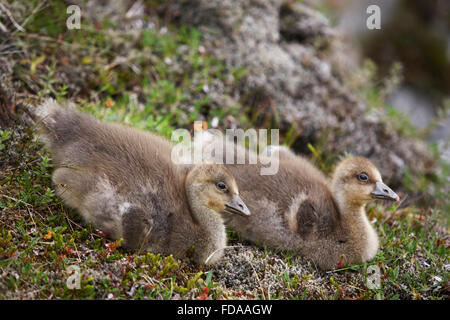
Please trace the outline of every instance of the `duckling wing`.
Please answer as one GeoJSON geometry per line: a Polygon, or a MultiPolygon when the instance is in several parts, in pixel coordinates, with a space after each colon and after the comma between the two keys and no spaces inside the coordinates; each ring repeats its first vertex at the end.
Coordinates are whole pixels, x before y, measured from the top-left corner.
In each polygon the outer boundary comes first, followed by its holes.
{"type": "Polygon", "coordinates": [[[329,233],[334,227],[336,225],[338,212],[337,207],[331,198],[324,197],[318,201],[315,199],[307,199],[300,204],[297,214],[297,232],[304,238],[308,238],[312,236],[320,237],[329,233]]]}
{"type": "Polygon", "coordinates": [[[314,232],[314,228],[317,224],[318,220],[318,214],[313,205],[310,201],[304,201],[299,207],[297,214],[297,231],[303,238],[307,238],[314,232]]]}
{"type": "Polygon", "coordinates": [[[128,208],[124,213],[122,222],[124,243],[124,247],[131,249],[142,249],[145,245],[149,238],[151,233],[154,226],[154,220],[146,214],[142,208],[133,205],[128,208]]]}

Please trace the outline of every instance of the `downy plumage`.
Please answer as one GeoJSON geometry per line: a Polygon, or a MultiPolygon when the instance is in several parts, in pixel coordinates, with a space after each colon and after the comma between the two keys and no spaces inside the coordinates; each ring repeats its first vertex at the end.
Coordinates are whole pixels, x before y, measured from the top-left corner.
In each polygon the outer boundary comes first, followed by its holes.
{"type": "Polygon", "coordinates": [[[91,220],[95,227],[110,235],[112,239],[124,239],[123,246],[135,250],[145,250],[173,255],[180,258],[192,257],[195,262],[211,264],[217,262],[223,253],[223,249],[226,245],[226,236],[223,220],[235,215],[249,216],[250,212],[240,198],[236,182],[230,171],[223,166],[203,164],[192,166],[174,165],[171,160],[172,143],[156,135],[120,125],[100,121],[91,116],[73,109],[60,107],[55,101],[50,99],[37,108],[36,114],[40,119],[42,129],[41,138],[49,148],[56,168],[53,174],[53,180],[57,193],[67,205],[78,210],[86,222],[91,220]]]}

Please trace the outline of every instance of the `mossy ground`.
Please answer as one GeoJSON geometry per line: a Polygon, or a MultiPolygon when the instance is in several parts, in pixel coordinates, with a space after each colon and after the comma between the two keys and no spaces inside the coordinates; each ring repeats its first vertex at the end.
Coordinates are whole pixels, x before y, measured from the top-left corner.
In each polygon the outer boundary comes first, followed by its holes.
{"type": "MultiPolygon", "coordinates": [[[[366,264],[337,269],[331,272],[320,271],[309,261],[288,252],[278,252],[241,243],[233,231],[229,230],[230,246],[222,263],[212,268],[203,267],[156,254],[127,252],[90,225],[84,225],[75,211],[68,209],[54,193],[51,182],[52,164],[50,156],[34,138],[35,129],[19,121],[0,133],[0,299],[178,299],[347,299],[449,299],[449,246],[446,219],[448,215],[448,165],[443,167],[443,177],[410,177],[405,173],[405,190],[418,186],[426,190],[433,185],[437,201],[433,206],[422,207],[384,206],[376,202],[368,207],[368,215],[380,236],[381,248],[373,260],[366,264]],[[381,288],[369,289],[366,284],[367,267],[377,265],[381,272],[381,288]],[[79,290],[67,288],[68,266],[78,266],[82,276],[79,290]]],[[[223,97],[235,97],[240,79],[246,75],[243,69],[227,70],[223,62],[210,55],[202,46],[202,36],[198,30],[162,24],[155,16],[155,28],[137,32],[122,31],[112,20],[93,23],[83,20],[82,29],[70,31],[65,28],[65,4],[57,1],[33,13],[26,26],[27,32],[10,35],[9,43],[18,51],[10,56],[15,61],[14,78],[20,83],[18,95],[22,105],[34,105],[51,95],[60,101],[73,100],[83,109],[107,121],[116,121],[169,137],[174,128],[183,127],[192,129],[192,122],[198,118],[210,124],[214,117],[219,118],[219,129],[236,124],[245,128],[253,126],[252,113],[239,103],[220,106],[209,101],[208,92],[212,86],[221,87],[223,97]]],[[[329,174],[336,156],[322,154],[320,145],[310,146],[310,158],[329,174]]],[[[39,2],[30,1],[23,15],[28,17],[39,2]]],[[[282,138],[286,144],[293,139],[288,131],[282,138]]],[[[149,11],[153,4],[146,4],[149,11]]]]}

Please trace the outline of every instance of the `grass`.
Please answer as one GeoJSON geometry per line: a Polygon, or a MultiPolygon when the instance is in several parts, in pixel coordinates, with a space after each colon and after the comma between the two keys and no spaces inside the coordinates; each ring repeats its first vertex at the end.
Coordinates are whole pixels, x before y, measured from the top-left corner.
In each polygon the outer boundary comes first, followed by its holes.
{"type": "MultiPolygon", "coordinates": [[[[76,211],[68,209],[54,193],[51,182],[52,162],[48,153],[35,141],[33,128],[19,122],[0,132],[0,299],[250,299],[448,299],[449,291],[448,233],[442,220],[450,212],[448,205],[429,207],[384,207],[376,203],[368,207],[369,220],[374,222],[381,241],[381,249],[373,260],[368,263],[326,272],[318,271],[312,263],[293,253],[242,245],[234,231],[228,230],[231,248],[227,249],[224,261],[215,267],[207,268],[157,254],[128,252],[91,225],[84,225],[76,211]],[[382,286],[374,291],[366,286],[367,269],[374,265],[380,269],[382,286]],[[67,280],[76,275],[70,266],[77,266],[81,275],[79,289],[69,289],[67,280]]],[[[219,119],[219,129],[235,124],[245,128],[253,125],[254,117],[241,105],[232,99],[246,71],[242,69],[228,70],[223,62],[206,52],[202,45],[202,36],[198,30],[169,25],[165,33],[156,28],[133,34],[122,31],[115,21],[104,21],[99,25],[83,19],[81,30],[67,31],[64,25],[65,7],[62,2],[54,1],[29,19],[26,33],[13,35],[8,41],[22,52],[10,58],[17,60],[14,75],[21,84],[19,89],[27,93],[21,103],[35,105],[45,97],[52,96],[61,102],[72,99],[83,109],[101,119],[118,122],[169,137],[173,129],[180,127],[191,128],[192,121],[199,119],[210,123],[215,116],[219,119]],[[221,87],[223,96],[232,102],[222,105],[209,97],[212,87],[221,87]],[[63,77],[69,71],[71,78],[63,77]]],[[[436,198],[448,203],[445,177],[448,173],[448,165],[443,167],[444,175],[418,178],[405,174],[405,188],[415,188],[419,183],[423,191],[434,185],[436,198]]],[[[309,148],[312,160],[326,173],[330,173],[338,156],[323,153],[327,142],[325,138],[309,148]]],[[[377,90],[363,89],[367,99],[384,109],[383,95],[377,90]]],[[[296,127],[281,136],[288,145],[294,142],[296,127]]],[[[30,1],[27,8],[29,14],[40,1],[30,1]]]]}
{"type": "MultiPolygon", "coordinates": [[[[189,293],[193,295],[203,287],[206,278],[201,270],[197,270],[196,275],[189,279],[186,275],[180,276],[182,272],[189,274],[191,266],[176,260],[172,256],[164,257],[158,254],[142,253],[138,255],[133,255],[118,249],[121,243],[108,241],[102,233],[91,226],[82,226],[79,216],[75,212],[68,210],[54,194],[50,181],[52,166],[44,151],[31,140],[32,135],[25,135],[16,145],[20,152],[20,157],[13,159],[9,158],[9,164],[1,170],[3,174],[0,207],[2,211],[0,229],[0,269],[2,273],[0,284],[0,298],[10,298],[14,297],[40,299],[47,298],[60,298],[64,299],[79,298],[159,298],[168,299],[177,294],[185,295],[189,293]],[[82,277],[79,289],[71,290],[67,288],[68,268],[72,265],[79,266],[82,277]]],[[[7,153],[13,141],[5,140],[5,146],[7,153]]],[[[213,288],[209,278],[208,285],[213,288]]]]}
{"type": "MultiPolygon", "coordinates": [[[[442,299],[448,292],[448,239],[441,229],[440,212],[433,209],[383,207],[375,203],[368,208],[369,219],[374,221],[381,240],[381,248],[375,259],[366,264],[348,267],[329,273],[319,271],[293,253],[247,247],[239,248],[237,252],[227,254],[227,260],[236,255],[240,265],[256,265],[251,268],[235,270],[229,277],[250,279],[248,284],[234,287],[226,285],[228,279],[221,277],[221,268],[235,268],[224,265],[210,269],[193,265],[157,254],[127,252],[90,225],[83,225],[77,213],[66,208],[54,194],[50,180],[52,169],[51,161],[44,150],[32,140],[32,130],[17,141],[10,138],[3,140],[4,150],[2,163],[8,163],[2,170],[0,242],[0,298],[125,299],[168,299],[176,297],[206,299],[227,298],[318,299],[442,299]],[[365,283],[366,269],[372,265],[377,265],[381,272],[381,289],[369,290],[365,283]],[[79,266],[81,275],[80,289],[67,289],[67,280],[71,275],[66,271],[70,265],[79,266]],[[252,258],[240,260],[239,250],[251,253],[252,258]],[[17,152],[16,159],[10,156],[13,147],[17,152]],[[277,288],[270,292],[269,287],[277,288]],[[260,285],[261,281],[268,284],[260,285]]],[[[230,231],[231,245],[238,245],[237,236],[230,231]]]]}

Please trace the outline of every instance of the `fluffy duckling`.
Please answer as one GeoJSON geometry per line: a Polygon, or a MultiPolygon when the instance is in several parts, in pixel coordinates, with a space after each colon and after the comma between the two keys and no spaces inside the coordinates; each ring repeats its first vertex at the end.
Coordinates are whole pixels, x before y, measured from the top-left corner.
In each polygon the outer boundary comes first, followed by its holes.
{"type": "Polygon", "coordinates": [[[279,170],[275,175],[260,176],[261,164],[253,165],[228,164],[227,166],[233,173],[241,187],[241,194],[252,213],[252,217],[247,220],[235,216],[229,223],[243,238],[252,242],[278,249],[285,249],[297,252],[311,259],[322,269],[331,269],[341,265],[366,262],[375,256],[379,245],[377,234],[367,219],[364,208],[367,203],[375,199],[392,200],[399,200],[398,196],[382,182],[382,178],[378,170],[369,160],[359,157],[351,157],[340,162],[336,168],[331,181],[305,158],[296,155],[286,147],[272,148],[270,156],[279,156],[279,170]]]}
{"type": "Polygon", "coordinates": [[[161,137],[116,124],[102,122],[88,115],[78,111],[60,107],[55,101],[50,99],[37,108],[37,115],[42,123],[42,139],[50,149],[56,169],[52,177],[57,193],[67,205],[78,210],[86,222],[91,220],[95,227],[110,235],[112,239],[124,239],[124,246],[131,249],[171,254],[179,258],[189,257],[199,264],[213,264],[221,258],[226,242],[224,221],[235,215],[249,216],[250,212],[239,196],[237,184],[231,172],[225,166],[202,164],[190,167],[174,165],[171,160],[172,145],[161,137]]]}

